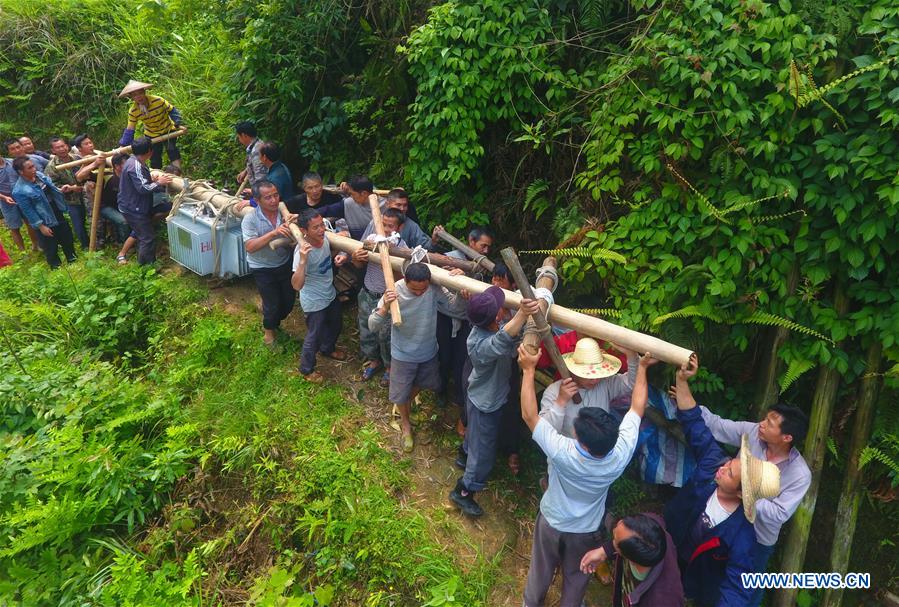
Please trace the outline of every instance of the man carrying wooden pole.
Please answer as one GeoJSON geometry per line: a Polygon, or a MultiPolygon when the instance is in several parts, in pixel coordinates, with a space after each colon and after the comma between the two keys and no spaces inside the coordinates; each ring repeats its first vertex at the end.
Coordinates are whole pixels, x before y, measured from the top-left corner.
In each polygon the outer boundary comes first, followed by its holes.
{"type": "MultiPolygon", "coordinates": [[[[120,93],[119,98],[128,97],[132,102],[128,115],[128,122],[119,142],[120,146],[127,146],[133,141],[138,122],[143,123],[143,135],[150,138],[159,137],[179,131],[186,131],[180,113],[176,107],[161,97],[147,94],[147,90],[154,85],[130,79],[120,93]]],[[[163,143],[164,141],[169,161],[180,169],[181,165],[180,155],[173,137],[153,142],[150,165],[153,169],[163,167],[162,158],[163,143]]]]}
{"type": "Polygon", "coordinates": [[[485,256],[488,254],[493,243],[493,238],[486,229],[480,228],[473,228],[469,235],[469,243],[466,244],[447,232],[440,225],[434,228],[434,235],[438,238],[443,240],[449,244],[456,250],[462,253],[479,265],[488,273],[492,273],[495,265],[485,256]]]}
{"type": "MultiPolygon", "coordinates": [[[[386,287],[385,291],[395,291],[395,284],[392,267],[391,267],[385,233],[382,222],[379,197],[375,194],[371,194],[368,199],[372,214],[372,222],[380,242],[378,242],[378,250],[381,254],[380,261],[384,277],[386,287]]],[[[402,320],[398,301],[394,300],[390,304],[390,312],[392,324],[399,327],[402,323],[402,320]]]]}

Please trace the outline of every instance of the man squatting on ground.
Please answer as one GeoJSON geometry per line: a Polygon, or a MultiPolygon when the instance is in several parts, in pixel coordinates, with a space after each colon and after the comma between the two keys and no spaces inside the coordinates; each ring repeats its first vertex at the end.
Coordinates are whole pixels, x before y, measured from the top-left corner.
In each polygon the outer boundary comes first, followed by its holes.
{"type": "Polygon", "coordinates": [[[333,266],[341,267],[350,257],[345,253],[339,253],[332,259],[330,244],[325,238],[325,225],[321,214],[312,208],[300,212],[298,223],[305,241],[296,247],[293,260],[292,288],[299,291],[300,305],[305,315],[306,333],[303,344],[299,370],[306,380],[315,383],[321,383],[324,379],[315,369],[317,353],[338,361],[346,361],[346,352],[335,347],[342,327],[341,308],[333,283],[333,266]]]}
{"type": "Polygon", "coordinates": [[[524,597],[525,607],[542,607],[557,567],[561,569],[562,587],[560,607],[581,607],[590,575],[581,570],[582,556],[599,543],[599,531],[605,511],[606,495],[611,484],[620,476],[631,459],[636,447],[640,424],[648,398],[646,369],[657,361],[648,353],[639,360],[630,408],[620,423],[610,414],[597,407],[581,407],[573,423],[574,437],[567,437],[538,413],[535,383],[535,370],[540,354],[531,354],[520,345],[518,359],[523,373],[521,389],[521,415],[550,464],[548,487],[541,500],[535,527],[531,557],[524,597]]]}
{"type": "MultiPolygon", "coordinates": [[[[359,269],[365,269],[362,287],[359,291],[357,298],[358,309],[357,322],[360,335],[360,349],[366,363],[362,371],[362,380],[366,381],[372,378],[382,366],[385,370],[381,382],[384,387],[388,387],[391,361],[390,354],[390,328],[383,324],[376,332],[369,329],[369,318],[383,295],[386,288],[384,273],[380,264],[367,263],[368,253],[364,248],[359,248],[352,254],[352,264],[359,269]]],[[[388,208],[381,214],[383,233],[389,237],[394,237],[393,245],[405,248],[408,244],[399,236],[407,220],[403,213],[393,208],[388,208]]],[[[376,240],[377,234],[372,221],[362,235],[362,242],[376,240]]]]}
{"type": "MultiPolygon", "coordinates": [[[[411,402],[422,388],[437,391],[441,388],[438,370],[436,328],[436,315],[438,308],[448,310],[461,307],[467,293],[457,294],[432,283],[430,270],[425,264],[413,263],[406,268],[404,278],[396,282],[394,290],[386,290],[377,307],[369,317],[369,329],[375,332],[390,321],[390,303],[397,300],[402,318],[401,326],[391,325],[391,370],[389,382],[389,400],[396,405],[399,412],[404,451],[411,452],[414,447],[410,417],[411,402]]],[[[459,270],[450,274],[458,275],[463,273],[459,270]]]]}
{"type": "Polygon", "coordinates": [[[467,307],[467,316],[473,327],[467,341],[468,352],[473,368],[468,380],[467,403],[468,426],[463,445],[466,465],[464,474],[457,482],[449,497],[466,515],[478,517],[484,513],[473,494],[484,489],[495,462],[499,430],[503,414],[502,408],[507,402],[513,368],[513,356],[520,341],[519,336],[529,316],[540,313],[539,303],[532,299],[522,299],[520,309],[505,323],[505,292],[496,286],[491,286],[482,293],[471,297],[467,307]]]}

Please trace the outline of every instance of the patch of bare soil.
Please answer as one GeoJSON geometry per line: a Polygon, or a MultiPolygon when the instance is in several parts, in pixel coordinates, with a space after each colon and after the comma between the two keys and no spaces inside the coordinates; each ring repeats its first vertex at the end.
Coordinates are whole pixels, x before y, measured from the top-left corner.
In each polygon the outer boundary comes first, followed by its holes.
{"type": "MultiPolygon", "coordinates": [[[[398,460],[412,458],[409,473],[412,485],[400,498],[404,505],[421,513],[429,522],[432,534],[448,551],[458,556],[464,568],[473,566],[481,559],[496,563],[498,575],[488,599],[488,606],[503,607],[521,605],[530,557],[531,541],[540,491],[535,482],[537,475],[521,473],[528,481],[512,476],[506,467],[505,455],[498,457],[493,480],[486,490],[478,495],[478,501],[487,513],[479,519],[468,519],[449,502],[448,495],[462,473],[454,464],[457,446],[462,442],[454,430],[459,411],[454,407],[439,407],[430,395],[422,395],[412,410],[416,444],[413,454],[403,454],[399,431],[391,427],[391,407],[387,399],[387,390],[378,385],[378,375],[367,383],[361,380],[362,360],[358,351],[358,334],[355,302],[344,304],[344,327],[337,346],[349,354],[348,361],[340,362],[319,356],[317,368],[327,383],[344,386],[347,399],[359,403],[365,410],[365,418],[376,426],[383,438],[382,446],[393,453],[398,460]]],[[[251,277],[212,285],[207,299],[210,306],[216,305],[246,323],[259,322],[261,317],[261,302],[251,277]]],[[[293,339],[301,342],[305,333],[303,316],[297,307],[282,325],[282,339],[293,339]]],[[[585,605],[604,605],[610,602],[609,589],[594,581],[589,588],[585,605]]],[[[559,583],[557,579],[547,599],[547,607],[558,605],[559,583]]]]}

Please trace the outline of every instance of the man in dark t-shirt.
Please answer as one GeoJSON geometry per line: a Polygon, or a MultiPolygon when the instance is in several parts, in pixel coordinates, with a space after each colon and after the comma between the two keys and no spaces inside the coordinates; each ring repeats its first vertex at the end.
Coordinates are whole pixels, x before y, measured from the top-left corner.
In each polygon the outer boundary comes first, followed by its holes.
{"type": "Polygon", "coordinates": [[[286,205],[291,213],[298,214],[307,208],[320,208],[343,200],[343,196],[338,193],[328,190],[324,190],[322,178],[318,173],[312,172],[303,174],[302,183],[303,192],[286,200],[286,205]]]}

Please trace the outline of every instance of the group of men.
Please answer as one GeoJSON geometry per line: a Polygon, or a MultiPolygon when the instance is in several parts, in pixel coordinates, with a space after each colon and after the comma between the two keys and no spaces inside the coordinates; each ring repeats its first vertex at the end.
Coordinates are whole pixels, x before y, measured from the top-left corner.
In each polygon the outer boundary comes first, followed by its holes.
{"type": "MultiPolygon", "coordinates": [[[[695,356],[678,370],[671,393],[683,431],[696,463],[693,474],[660,514],[650,512],[625,515],[604,532],[607,492],[635,455],[640,425],[647,403],[647,369],[657,361],[620,348],[620,357],[589,337],[581,337],[564,357],[572,377],[547,386],[538,406],[535,372],[540,356],[521,346],[522,330],[529,316],[540,312],[538,301],[525,299],[514,313],[505,306],[505,293],[517,289],[506,268],[498,263],[490,285],[482,293],[455,292],[433,282],[428,264],[409,262],[390,289],[380,265],[368,262],[363,248],[351,255],[332,251],[325,233],[330,230],[353,238],[436,251],[436,233],[427,234],[411,216],[414,211],[404,190],[392,190],[380,201],[382,238],[373,222],[369,197],[375,189],[368,177],[354,176],[334,192],[324,189],[320,175],[309,173],[302,177],[302,193],[286,199],[287,214],[279,213],[282,187],[265,176],[280,158],[277,146],[259,141],[252,123],[237,126],[247,153],[247,170],[256,206],[242,223],[248,257],[263,303],[263,326],[265,343],[276,343],[278,328],[298,298],[307,325],[298,372],[313,383],[324,379],[315,369],[317,355],[343,361],[349,356],[336,345],[341,328],[340,273],[358,271],[357,316],[363,365],[360,379],[369,381],[379,374],[396,412],[404,451],[415,449],[410,410],[419,391],[430,390],[462,405],[465,432],[456,463],[463,471],[448,498],[466,515],[478,518],[484,511],[475,498],[486,487],[504,436],[518,434],[518,427],[507,420],[509,409],[525,422],[547,459],[548,473],[536,523],[524,605],[542,606],[557,571],[562,575],[561,606],[580,607],[591,575],[607,561],[614,605],[677,606],[689,599],[698,606],[749,606],[761,603],[761,591],[745,586],[742,574],[765,571],[781,528],[796,509],[810,482],[810,471],[796,448],[807,431],[808,419],[798,407],[775,405],[760,423],[729,421],[697,406],[688,384],[699,368],[695,356]],[[289,224],[296,220],[304,240],[293,249],[268,246],[290,236],[289,224]],[[630,392],[630,410],[619,420],[609,404],[630,392]],[[718,442],[740,448],[737,457],[730,457],[718,442]],[[398,305],[402,324],[391,323],[391,308],[398,305]]],[[[484,228],[473,228],[467,244],[487,256],[493,236],[484,228]]]]}
{"type": "MultiPolygon", "coordinates": [[[[690,479],[667,504],[663,513],[630,513],[612,524],[606,515],[606,495],[634,456],[648,397],[647,370],[656,362],[650,354],[602,347],[595,339],[568,334],[573,350],[563,355],[572,377],[551,383],[538,401],[535,379],[540,357],[521,344],[527,318],[541,311],[539,300],[525,299],[511,312],[504,295],[517,289],[506,267],[498,262],[491,276],[472,271],[469,277],[493,283],[478,293],[450,290],[434,282],[429,265],[411,260],[392,284],[363,248],[351,255],[330,250],[328,230],[358,240],[437,252],[440,226],[424,231],[407,193],[397,187],[378,200],[381,226],[375,225],[370,199],[375,190],[370,178],[356,175],[335,190],[325,189],[320,174],[303,174],[299,192],[276,144],[260,140],[253,122],[240,122],[234,130],[246,153],[246,167],[237,177],[250,195],[241,225],[247,260],[262,301],[262,341],[275,347],[281,325],[299,300],[306,327],[298,373],[314,384],[325,379],[316,368],[318,355],[344,362],[349,355],[338,347],[343,302],[355,296],[362,361],[360,380],[380,379],[393,406],[404,452],[415,450],[411,408],[421,390],[435,391],[440,402],[459,405],[461,442],[455,463],[462,471],[448,499],[466,515],[477,518],[485,513],[475,497],[486,488],[500,449],[505,446],[513,473],[519,468],[516,440],[522,420],[547,458],[547,472],[535,526],[530,568],[522,602],[528,607],[541,606],[558,571],[562,579],[561,606],[580,607],[591,573],[607,571],[615,606],[684,606],[686,598],[701,606],[758,606],[762,592],[746,587],[740,574],[765,571],[783,524],[790,518],[810,484],[810,472],[798,450],[809,422],[800,409],[786,405],[774,405],[760,423],[727,421],[698,406],[688,384],[699,368],[695,356],[677,370],[671,393],[686,440],[697,464],[690,479]],[[630,395],[630,408],[620,419],[612,409],[612,401],[630,395]],[[737,457],[730,457],[718,443],[740,448],[737,457]],[[295,228],[303,235],[298,245],[290,246],[295,228]],[[391,310],[399,309],[403,322],[393,324],[391,310]]],[[[19,229],[27,224],[34,247],[42,248],[51,267],[60,265],[59,247],[68,261],[75,259],[74,239],[86,248],[92,177],[106,157],[67,169],[58,166],[97,153],[89,136],[78,136],[71,143],[55,137],[49,141],[51,154],[39,152],[28,137],[6,142],[11,159],[0,158],[0,207],[17,248],[25,248],[19,229]]],[[[139,263],[151,263],[155,257],[153,216],[168,210],[156,197],[172,179],[165,174],[152,176],[147,165],[161,166],[163,146],[146,136],[168,133],[183,124],[175,106],[146,92],[151,85],[133,81],[121,93],[133,101],[121,144],[131,144],[131,153],[112,156],[114,187],[105,182],[101,214],[118,229],[119,237],[137,243],[139,263]],[[143,122],[145,137],[133,138],[136,123],[143,122]]],[[[486,227],[474,227],[468,234],[468,245],[480,255],[490,255],[494,237],[486,227]]],[[[165,143],[170,162],[180,160],[174,143],[165,143]]],[[[453,276],[465,270],[445,267],[453,276]]],[[[466,258],[452,250],[449,257],[466,258]]]]}
{"type": "Polygon", "coordinates": [[[179,171],[180,155],[173,141],[153,143],[149,137],[163,135],[183,126],[178,110],[165,100],[146,92],[153,85],[131,80],[118,95],[131,100],[127,125],[119,145],[131,146],[131,154],[107,154],[95,149],[92,139],[85,133],[68,141],[55,135],[48,140],[50,153],[35,149],[32,139],[26,135],[4,142],[10,158],[0,157],[0,210],[13,242],[19,251],[26,251],[21,229],[25,225],[31,239],[33,251],[42,250],[51,269],[61,265],[59,249],[70,263],[76,258],[75,243],[76,238],[82,250],[88,250],[90,243],[86,223],[94,219],[100,227],[97,234],[97,245],[102,247],[107,221],[121,247],[117,256],[118,263],[126,263],[128,253],[136,244],[139,264],[153,263],[156,251],[154,219],[166,213],[165,186],[172,180],[168,175],[151,176],[147,161],[155,168],[162,168],[162,149],[165,145],[172,165],[166,170],[171,173],[179,171]],[[98,184],[101,188],[99,217],[92,218],[95,194],[98,184]],[[98,173],[100,166],[108,163],[111,168],[100,184],[98,173]],[[143,123],[144,136],[134,139],[135,127],[143,123]]]}

